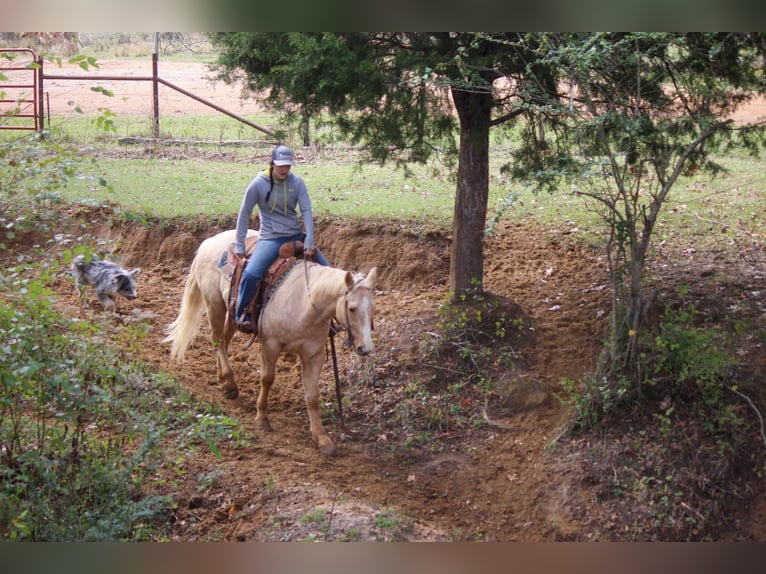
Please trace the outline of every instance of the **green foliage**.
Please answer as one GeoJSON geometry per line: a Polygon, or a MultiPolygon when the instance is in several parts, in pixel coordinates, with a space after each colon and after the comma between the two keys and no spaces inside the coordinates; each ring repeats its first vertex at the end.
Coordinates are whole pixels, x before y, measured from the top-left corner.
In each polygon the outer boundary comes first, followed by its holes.
{"type": "MultiPolygon", "coordinates": [[[[87,244],[63,250],[61,262],[44,257],[29,263],[27,256],[3,257],[8,264],[0,272],[0,539],[45,541],[112,540],[151,539],[174,504],[171,497],[153,490],[159,472],[174,451],[184,453],[202,443],[218,454],[222,442],[237,446],[246,439],[237,422],[197,403],[165,377],[110,348],[100,326],[84,320],[62,316],[56,309],[51,283],[66,273],[62,271],[75,254],[95,249],[84,236],[79,239],[87,244]]],[[[2,147],[2,220],[9,240],[30,227],[61,223],[61,211],[52,200],[62,186],[78,174],[76,158],[35,138],[21,138],[2,147]]],[[[129,337],[146,337],[147,325],[131,325],[129,337]]],[[[72,240],[58,233],[54,240],[62,243],[72,240]]]]}
{"type": "Polygon", "coordinates": [[[406,540],[406,532],[412,528],[411,520],[397,515],[393,508],[384,508],[376,513],[373,532],[376,541],[389,541],[406,540]]]}
{"type": "Polygon", "coordinates": [[[100,115],[96,117],[95,124],[98,129],[107,132],[116,132],[115,114],[107,108],[99,108],[100,115]]]}
{"type": "MultiPolygon", "coordinates": [[[[86,174],[83,169],[93,161],[72,149],[48,140],[45,134],[34,134],[7,141],[0,142],[0,221],[7,235],[27,228],[30,220],[28,208],[58,202],[61,197],[61,189],[67,186],[75,178],[96,183],[100,186],[109,188],[105,181],[86,174]]],[[[36,225],[44,224],[45,217],[35,217],[36,225]]]]}
{"type": "Polygon", "coordinates": [[[733,363],[731,356],[719,343],[721,336],[714,327],[706,330],[694,325],[696,310],[692,307],[682,307],[677,310],[667,309],[663,315],[653,341],[647,345],[649,353],[645,353],[646,363],[646,384],[677,396],[686,396],[699,393],[705,404],[714,404],[720,400],[722,393],[721,381],[733,363]]]}
{"type": "Polygon", "coordinates": [[[353,527],[346,532],[342,535],[339,541],[344,542],[358,542],[362,541],[362,534],[357,528],[353,527]]]}
{"type": "Polygon", "coordinates": [[[516,346],[525,329],[524,318],[508,301],[478,289],[460,294],[448,293],[444,301],[439,307],[439,318],[436,324],[437,332],[428,334],[426,345],[426,357],[430,363],[443,369],[446,365],[455,372],[453,379],[476,380],[484,373],[496,366],[511,367],[517,355],[516,346]]]}
{"type": "Polygon", "coordinates": [[[0,179],[3,201],[4,212],[11,206],[7,202],[24,195],[32,198],[49,195],[65,185],[77,173],[76,168],[83,162],[76,155],[64,149],[47,147],[41,136],[34,134],[0,144],[0,179]]]}
{"type": "Polygon", "coordinates": [[[194,440],[203,439],[210,450],[217,458],[221,459],[221,452],[218,446],[218,442],[223,436],[235,447],[243,446],[249,444],[249,439],[240,427],[240,422],[223,414],[201,413],[196,415],[197,420],[196,425],[191,426],[187,433],[189,439],[194,440]]]}
{"type": "Polygon", "coordinates": [[[329,517],[327,509],[320,507],[310,513],[301,517],[299,522],[302,524],[314,523],[324,527],[329,523],[329,517]]]}
{"type": "Polygon", "coordinates": [[[376,528],[383,530],[395,531],[399,526],[401,522],[401,518],[396,515],[391,509],[386,509],[377,514],[375,521],[376,528]]]}
{"type": "Polygon", "coordinates": [[[561,382],[563,392],[559,398],[574,409],[576,428],[599,428],[604,422],[633,408],[645,411],[658,410],[653,415],[663,436],[669,437],[674,418],[678,416],[691,416],[698,419],[705,430],[723,440],[729,434],[740,428],[743,422],[733,404],[733,394],[727,392],[728,387],[737,388],[728,376],[734,363],[731,353],[725,346],[721,333],[716,328],[705,328],[695,325],[695,308],[683,306],[676,310],[667,309],[653,333],[646,333],[639,342],[640,360],[639,369],[643,376],[640,394],[630,379],[618,373],[598,376],[586,376],[580,385],[568,379],[561,382]]]}
{"type": "MultiPolygon", "coordinates": [[[[652,344],[648,344],[648,352],[644,353],[647,393],[665,397],[665,405],[680,402],[693,405],[697,415],[703,422],[704,429],[724,441],[727,435],[739,429],[744,422],[731,402],[733,397],[728,388],[736,391],[736,383],[728,377],[734,361],[719,330],[712,328],[704,329],[695,325],[695,308],[683,307],[675,311],[669,309],[664,314],[652,344]]],[[[670,416],[675,407],[666,406],[660,418],[670,416]]]]}
{"type": "Polygon", "coordinates": [[[393,413],[382,425],[396,428],[393,432],[403,431],[405,448],[424,449],[433,452],[443,447],[440,442],[433,440],[435,435],[480,427],[484,422],[480,409],[494,390],[496,377],[513,368],[520,355],[520,349],[528,329],[518,307],[503,298],[478,290],[455,297],[449,292],[440,306],[435,330],[424,335],[421,348],[422,361],[432,374],[425,380],[414,378],[402,390],[402,394],[393,413]]]}
{"type": "Polygon", "coordinates": [[[680,177],[703,171],[714,176],[724,172],[716,152],[741,148],[754,155],[763,145],[766,132],[760,123],[732,127],[731,114],[742,104],[766,91],[763,69],[765,46],[763,33],[554,33],[528,35],[529,43],[535,42],[537,56],[559,75],[564,89],[555,92],[530,82],[528,98],[537,103],[528,110],[536,119],[525,124],[521,144],[507,169],[515,178],[535,180],[541,189],[554,189],[567,182],[577,194],[594,203],[593,209],[601,215],[606,232],[605,250],[613,285],[613,308],[625,313],[624,317],[613,317],[608,363],[625,362],[635,385],[641,385],[637,341],[642,329],[641,313],[644,308],[643,275],[651,241],[661,213],[680,177]]]}
{"type": "Polygon", "coordinates": [[[580,383],[570,379],[564,379],[560,381],[562,392],[556,396],[562,403],[573,409],[574,418],[573,423],[574,429],[600,429],[605,420],[631,405],[633,396],[629,380],[624,377],[615,377],[586,375],[580,383]]]}
{"type": "Polygon", "coordinates": [[[55,311],[53,293],[45,286],[52,276],[44,269],[23,265],[6,270],[0,280],[0,472],[0,538],[20,540],[118,540],[150,537],[173,506],[172,498],[163,494],[152,494],[150,487],[172,451],[192,452],[197,444],[205,445],[219,456],[221,443],[236,447],[247,440],[237,421],[191,401],[190,396],[160,374],[154,373],[135,361],[127,362],[120,354],[105,345],[99,327],[84,320],[64,318],[55,311]]]}
{"type": "Polygon", "coordinates": [[[438,71],[445,73],[439,66],[450,59],[459,42],[451,42],[448,34],[411,34],[354,32],[342,33],[256,33],[237,32],[211,34],[212,43],[220,49],[218,64],[219,77],[231,80],[244,73],[250,90],[268,92],[267,101],[272,108],[286,114],[316,119],[321,110],[330,115],[334,124],[355,143],[364,144],[372,157],[379,161],[403,159],[399,154],[404,153],[409,161],[424,161],[435,151],[452,155],[455,151],[454,120],[450,113],[444,85],[434,82],[432,76],[438,71]]]}
{"type": "Polygon", "coordinates": [[[2,362],[0,368],[0,473],[3,477],[0,510],[0,534],[3,538],[43,540],[102,540],[128,538],[135,522],[161,516],[170,502],[163,496],[139,497],[141,486],[153,469],[158,454],[157,431],[150,427],[139,430],[129,412],[123,412],[120,399],[138,374],[123,365],[107,352],[87,342],[94,327],[79,321],[62,319],[53,309],[51,294],[40,279],[26,280],[21,278],[29,269],[11,269],[2,280],[3,303],[0,307],[0,325],[2,362]],[[104,437],[103,430],[113,430],[104,437]]]}

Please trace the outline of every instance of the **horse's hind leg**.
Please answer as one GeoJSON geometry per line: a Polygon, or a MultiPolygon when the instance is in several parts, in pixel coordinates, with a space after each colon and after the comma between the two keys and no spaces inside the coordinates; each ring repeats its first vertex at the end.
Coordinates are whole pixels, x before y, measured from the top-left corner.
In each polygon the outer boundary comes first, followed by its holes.
{"type": "Polygon", "coordinates": [[[213,346],[216,350],[217,364],[217,376],[218,380],[222,385],[222,390],[226,398],[233,399],[237,398],[238,394],[238,389],[228,357],[228,347],[232,337],[232,332],[225,332],[225,321],[226,313],[225,302],[220,305],[210,305],[208,308],[208,318],[211,330],[211,338],[213,346]]]}

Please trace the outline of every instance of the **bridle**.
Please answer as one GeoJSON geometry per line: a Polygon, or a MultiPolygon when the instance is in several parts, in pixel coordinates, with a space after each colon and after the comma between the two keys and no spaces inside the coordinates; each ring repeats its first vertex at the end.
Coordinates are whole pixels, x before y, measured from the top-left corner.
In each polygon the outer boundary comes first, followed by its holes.
{"type": "MultiPolygon", "coordinates": [[[[334,315],[329,321],[322,318],[321,311],[317,308],[312,299],[310,289],[308,274],[308,268],[307,261],[304,257],[304,272],[306,284],[307,294],[312,307],[320,318],[327,323],[331,337],[343,331],[346,332],[345,344],[349,346],[353,349],[355,345],[355,341],[354,336],[350,327],[349,310],[349,303],[348,298],[350,294],[356,290],[359,285],[364,279],[364,277],[357,280],[352,288],[344,293],[344,322],[342,322],[334,315]]],[[[374,330],[374,324],[371,324],[371,330],[374,330]]]]}

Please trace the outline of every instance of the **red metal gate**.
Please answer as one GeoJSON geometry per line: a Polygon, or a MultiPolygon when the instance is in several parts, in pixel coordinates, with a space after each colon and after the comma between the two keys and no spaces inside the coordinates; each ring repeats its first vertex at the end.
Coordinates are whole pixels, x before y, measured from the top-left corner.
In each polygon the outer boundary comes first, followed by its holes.
{"type": "Polygon", "coordinates": [[[0,130],[28,130],[41,131],[43,124],[43,110],[41,92],[40,69],[38,59],[33,51],[25,48],[11,49],[2,48],[0,52],[0,130]]]}

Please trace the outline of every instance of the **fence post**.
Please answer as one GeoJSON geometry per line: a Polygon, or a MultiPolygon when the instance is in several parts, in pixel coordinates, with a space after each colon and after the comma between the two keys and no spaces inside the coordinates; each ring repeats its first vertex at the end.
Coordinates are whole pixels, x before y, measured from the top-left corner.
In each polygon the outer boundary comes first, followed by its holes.
{"type": "Polygon", "coordinates": [[[155,140],[159,140],[160,133],[159,130],[159,100],[158,67],[158,54],[156,49],[152,56],[152,67],[153,71],[152,75],[153,97],[153,136],[155,140]]]}
{"type": "Polygon", "coordinates": [[[42,137],[44,130],[44,107],[43,66],[43,58],[39,56],[37,60],[38,68],[36,71],[38,79],[37,84],[38,91],[37,100],[37,108],[38,106],[37,114],[38,116],[36,125],[39,133],[42,137]]]}

